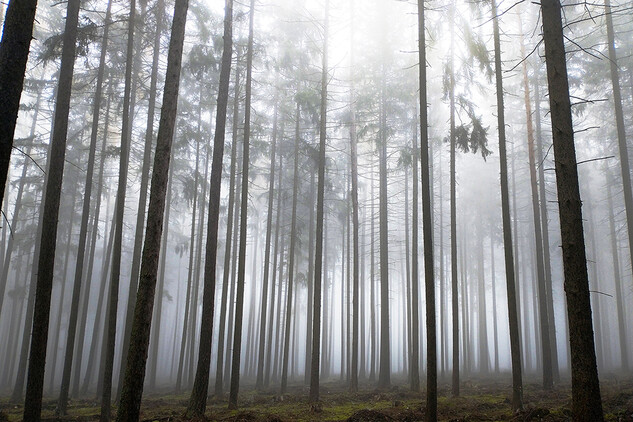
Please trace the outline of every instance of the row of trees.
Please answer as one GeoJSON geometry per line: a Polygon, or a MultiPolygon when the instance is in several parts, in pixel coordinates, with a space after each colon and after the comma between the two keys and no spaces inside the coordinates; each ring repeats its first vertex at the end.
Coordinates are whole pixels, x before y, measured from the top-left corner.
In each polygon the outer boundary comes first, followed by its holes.
{"type": "MultiPolygon", "coordinates": [[[[356,54],[349,55],[351,74],[343,96],[330,64],[330,4],[325,0],[323,23],[292,24],[289,5],[279,13],[287,33],[265,45],[255,28],[256,3],[250,2],[247,34],[233,30],[246,16],[234,13],[232,0],[226,0],[222,37],[216,25],[209,31],[210,13],[196,3],[193,8],[200,42],[189,48],[184,42],[189,0],[175,0],[157,139],[153,140],[157,88],[160,77],[165,3],[139,0],[139,17],[135,0],[122,12],[128,19],[114,19],[110,0],[102,22],[95,24],[88,13],[80,19],[80,0],[68,1],[63,35],[47,39],[49,59],[61,58],[54,84],[55,105],[43,192],[31,191],[38,241],[17,246],[33,258],[12,257],[13,237],[4,242],[2,290],[6,290],[12,265],[14,285],[26,282],[29,258],[34,265],[24,321],[13,317],[6,325],[14,335],[24,326],[22,345],[8,346],[8,357],[19,356],[13,400],[21,398],[28,352],[24,420],[40,420],[54,279],[67,277],[76,202],[82,205],[57,412],[66,413],[69,396],[79,394],[86,331],[94,315],[83,392],[96,373],[102,420],[109,420],[114,379],[119,381],[118,420],[138,420],[147,364],[150,387],[156,387],[161,345],[166,268],[177,263],[166,254],[174,179],[183,176],[183,201],[192,205],[189,234],[175,241],[177,254],[189,257],[184,310],[174,312],[172,361],[178,390],[192,388],[188,417],[205,413],[213,353],[216,359],[215,393],[221,395],[230,379],[229,407],[237,408],[241,374],[253,375],[260,390],[278,377],[282,395],[303,362],[312,401],[318,401],[321,381],[334,366],[334,335],[340,333],[340,374],[356,392],[367,368],[381,389],[390,386],[394,358],[405,370],[412,390],[419,391],[420,369],[426,374],[427,418],[436,420],[438,371],[452,373],[452,395],[459,396],[461,365],[468,371],[476,354],[480,372],[489,372],[488,320],[483,238],[475,245],[478,276],[476,302],[471,302],[459,265],[468,243],[465,226],[458,237],[458,151],[491,156],[488,129],[477,103],[483,96],[470,87],[494,76],[499,149],[501,207],[513,410],[522,409],[522,376],[530,331],[540,352],[544,388],[550,389],[559,376],[545,183],[538,73],[534,74],[536,130],[532,126],[530,79],[524,49],[521,62],[529,165],[535,277],[532,302],[519,298],[516,203],[511,208],[499,11],[494,0],[471,13],[491,13],[493,60],[481,35],[467,24],[467,12],[454,1],[443,11],[451,30],[442,78],[448,116],[428,114],[434,103],[427,73],[426,32],[436,30],[426,22],[424,1],[417,2],[418,77],[400,81],[392,77],[394,56],[383,24],[369,76],[355,75],[356,54]],[[398,165],[404,170],[405,259],[399,288],[403,306],[390,309],[390,292],[397,285],[390,265],[394,216],[390,206],[393,142],[405,132],[398,165]],[[439,265],[435,219],[444,218],[441,192],[436,214],[434,161],[442,166],[441,150],[434,155],[432,117],[448,119],[450,238],[450,290],[444,284],[443,225],[440,221],[439,265]],[[130,191],[129,171],[135,148],[140,149],[140,185],[131,263],[125,262],[125,238],[132,235],[125,222],[126,196],[130,191]],[[73,193],[63,275],[58,276],[56,263],[62,191],[73,185],[84,185],[83,194],[73,193]],[[258,276],[259,227],[253,224],[252,187],[264,179],[267,186],[263,272],[258,276]],[[108,153],[118,160],[118,180],[112,215],[107,199],[105,226],[99,216],[108,153]],[[421,179],[426,328],[419,328],[419,186],[421,179]],[[94,88],[90,105],[76,114],[90,115],[86,127],[70,125],[71,101],[83,84],[94,88]],[[85,181],[69,179],[64,163],[83,160],[82,143],[72,140],[72,128],[89,141],[85,181]],[[104,242],[98,298],[91,305],[93,272],[99,232],[104,242]],[[231,85],[233,89],[232,134],[228,175],[223,160],[231,85]],[[142,147],[133,145],[142,95],[148,95],[142,147]],[[77,57],[98,61],[95,81],[75,70],[77,57]],[[122,274],[130,266],[126,313],[118,310],[122,274]],[[271,113],[254,113],[253,97],[273,97],[271,113]],[[274,80],[267,88],[257,82],[257,66],[271,66],[274,80]],[[332,99],[345,105],[335,128],[328,118],[332,99]],[[121,126],[117,149],[108,151],[109,125],[121,126]],[[239,128],[241,65],[245,67],[243,128],[239,128]],[[216,284],[218,249],[224,247],[223,282],[216,284]],[[193,141],[195,168],[175,173],[178,160],[190,161],[193,141]],[[92,195],[100,131],[103,137],[94,201],[92,195]],[[125,45],[109,44],[111,30],[126,34],[125,45]],[[341,274],[339,298],[332,281],[339,257],[341,274]],[[520,309],[531,302],[534,327],[527,329],[527,311],[520,309]],[[302,30],[314,37],[310,41],[284,36],[302,30]],[[89,51],[102,25],[99,55],[89,51]],[[149,85],[142,77],[143,60],[149,58],[149,85]],[[262,138],[268,136],[266,119],[272,120],[270,150],[262,138]],[[378,197],[378,232],[375,236],[374,196],[378,197]],[[115,377],[117,346],[121,352],[119,377],[115,377]],[[375,157],[378,164],[378,193],[374,188],[375,157]],[[409,181],[412,189],[412,214],[409,228],[409,181]],[[202,143],[210,137],[213,117],[213,149],[202,143]],[[221,195],[223,182],[229,179],[227,200],[221,195]],[[215,312],[217,287],[221,289],[219,314],[215,312]],[[219,237],[220,221],[225,219],[226,237],[219,237]],[[299,323],[305,322],[305,338],[297,335],[299,323]],[[476,352],[469,326],[478,334],[476,352]],[[139,26],[151,16],[155,25],[139,26]],[[306,285],[306,296],[300,294],[299,283],[306,285]],[[117,340],[117,325],[125,327],[117,340]],[[181,83],[186,89],[178,103],[181,83]],[[333,148],[345,153],[336,159],[333,148]],[[100,332],[103,353],[98,357],[100,332]],[[332,228],[343,235],[327,235],[332,228]],[[270,166],[267,174],[257,164],[270,166]]],[[[554,0],[541,2],[544,47],[549,98],[568,323],[574,418],[581,420],[602,420],[592,314],[569,87],[560,2],[554,0]]],[[[24,79],[35,14],[35,2],[9,1],[0,51],[0,96],[9,110],[3,117],[2,187],[7,183],[22,90],[35,99],[27,155],[32,156],[45,82],[24,79]]],[[[604,11],[627,227],[633,202],[611,6],[607,0],[604,11]]],[[[622,367],[629,367],[620,276],[615,276],[622,367]]],[[[495,368],[500,366],[498,322],[494,276],[495,239],[490,234],[495,368]]],[[[27,163],[23,162],[12,215],[16,222],[26,195],[27,163]]],[[[58,353],[64,297],[62,290],[53,353],[58,353]]],[[[355,52],[355,4],[351,4],[351,52],[355,52]]],[[[611,254],[620,259],[616,240],[611,254]]]]}

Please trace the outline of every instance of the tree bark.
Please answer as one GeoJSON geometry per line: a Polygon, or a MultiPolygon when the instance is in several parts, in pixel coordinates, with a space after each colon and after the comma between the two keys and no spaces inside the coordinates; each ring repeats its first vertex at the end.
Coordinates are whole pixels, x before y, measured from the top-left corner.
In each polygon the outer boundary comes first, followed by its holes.
{"type": "MultiPolygon", "coordinates": [[[[86,173],[80,230],[78,244],[71,304],[61,386],[56,414],[61,415],[66,414],[71,378],[71,372],[75,347],[75,339],[79,309],[79,305],[86,247],[90,209],[92,186],[94,171],[98,131],[99,117],[101,108],[106,55],[107,50],[111,17],[111,1],[108,1],[104,26],[103,38],[96,84],[96,89],[93,106],[93,113],[88,162],[86,173]]],[[[75,372],[81,369],[75,368],[75,372]]]]}
{"type": "Polygon", "coordinates": [[[0,45],[0,100],[0,107],[3,111],[0,120],[0,206],[3,201],[8,174],[16,124],[25,75],[27,62],[34,24],[37,0],[10,0],[4,18],[2,38],[0,45]]]}
{"type": "MultiPolygon", "coordinates": [[[[41,416],[42,397],[50,312],[51,294],[53,281],[58,218],[66,147],[70,104],[80,2],[79,0],[69,0],[68,5],[63,40],[62,58],[55,110],[50,160],[45,190],[39,255],[38,260],[36,289],[26,394],[25,398],[24,421],[39,421],[41,416]]],[[[11,65],[20,66],[11,55],[4,56],[5,43],[3,39],[0,49],[0,63],[11,65]]],[[[2,80],[3,70],[0,66],[0,88],[8,91],[15,87],[15,82],[5,84],[2,80]]],[[[0,167],[0,185],[4,191],[6,173],[0,167]]],[[[4,110],[11,110],[11,104],[6,104],[4,110]]],[[[10,149],[5,156],[4,151],[2,157],[8,157],[10,149]]],[[[13,134],[13,128],[6,127],[13,134]]],[[[13,19],[9,20],[7,15],[7,22],[13,22],[13,19]]],[[[19,45],[13,48],[20,49],[19,45]]],[[[22,25],[27,25],[23,20],[22,25]]],[[[5,146],[4,141],[0,145],[5,146]]]]}
{"type": "Polygon", "coordinates": [[[232,51],[233,0],[226,0],[225,6],[223,50],[218,94],[212,163],[209,187],[210,191],[205,259],[203,297],[198,359],[193,388],[187,411],[188,416],[200,416],[204,414],[206,406],[211,358],[213,319],[215,300],[217,242],[223,154],[224,150],[225,133],[232,51]]]}
{"type": "Polygon", "coordinates": [[[561,13],[561,5],[559,0],[543,0],[541,4],[550,104],[557,185],[564,272],[570,335],[572,378],[572,415],[576,421],[603,421],[603,416],[595,352],[583,227],[580,193],[579,188],[567,70],[561,13]]]}
{"type": "Polygon", "coordinates": [[[319,139],[317,205],[315,262],[314,269],[314,284],[313,288],[314,294],[313,306],[312,343],[310,386],[309,400],[313,403],[319,402],[320,353],[321,309],[321,301],[323,246],[324,201],[325,181],[325,151],[326,147],[328,74],[328,47],[329,25],[329,0],[326,0],[325,7],[324,32],[322,59],[321,92],[319,139]]]}
{"type": "Polygon", "coordinates": [[[521,354],[519,323],[519,313],[517,309],[517,301],[513,247],[509,196],[505,122],[505,114],[503,90],[503,77],[502,72],[499,27],[496,0],[492,0],[493,29],[494,33],[496,90],[497,100],[497,112],[499,139],[500,171],[500,176],[502,211],[502,222],[506,281],[509,325],[512,377],[513,382],[512,391],[512,408],[515,412],[522,409],[522,377],[521,354]]]}
{"type": "Polygon", "coordinates": [[[164,93],[155,153],[147,219],[147,225],[141,263],[138,293],[135,307],[125,375],[116,421],[137,421],[139,416],[149,341],[160,250],[171,154],[171,149],[177,113],[178,93],[186,22],[189,0],[176,0],[169,47],[164,93]]]}

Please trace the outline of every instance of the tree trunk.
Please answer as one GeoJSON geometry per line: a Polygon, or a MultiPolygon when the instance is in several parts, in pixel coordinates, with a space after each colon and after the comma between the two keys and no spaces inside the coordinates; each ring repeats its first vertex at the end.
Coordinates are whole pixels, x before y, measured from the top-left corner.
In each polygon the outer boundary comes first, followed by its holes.
{"type": "Polygon", "coordinates": [[[493,310],[493,332],[494,354],[494,371],[496,375],[500,372],[499,364],[498,329],[498,317],[497,302],[496,277],[495,262],[494,239],[493,223],[491,224],[490,243],[491,269],[492,306],[493,310]]]}
{"type": "Polygon", "coordinates": [[[502,211],[502,219],[504,254],[507,295],[510,341],[511,363],[513,384],[512,401],[512,408],[515,412],[522,409],[522,374],[519,323],[519,313],[517,307],[517,301],[513,247],[509,197],[507,156],[506,143],[503,86],[503,78],[501,64],[500,38],[496,0],[492,0],[493,29],[494,33],[496,89],[497,99],[497,112],[499,139],[500,171],[500,176],[502,211]]]}
{"type": "Polygon", "coordinates": [[[233,0],[227,0],[225,4],[223,47],[222,61],[218,94],[213,154],[210,181],[210,190],[204,276],[203,297],[198,362],[191,396],[186,413],[190,416],[200,416],[204,414],[206,406],[211,358],[213,319],[215,302],[216,268],[219,212],[222,170],[222,163],[224,151],[225,132],[232,51],[233,47],[232,36],[233,0]]]}
{"type": "MultiPolygon", "coordinates": [[[[79,0],[69,0],[63,39],[62,58],[55,110],[50,159],[45,190],[39,255],[38,260],[36,289],[26,394],[25,398],[24,421],[39,421],[41,414],[42,399],[52,284],[53,280],[58,218],[67,139],[68,121],[76,45],[79,10],[80,4],[79,0]]],[[[0,48],[0,62],[20,68],[14,57],[4,55],[5,40],[0,48]]],[[[2,82],[4,71],[0,66],[0,87],[8,92],[15,88],[15,81],[2,82]]],[[[0,168],[0,184],[4,192],[6,172],[0,168]]],[[[11,144],[10,140],[8,151],[3,151],[2,157],[8,158],[11,144]]],[[[0,131],[1,132],[9,131],[12,139],[14,126],[0,131]]],[[[5,110],[11,110],[11,103],[3,105],[5,110]]],[[[8,13],[12,13],[13,1],[10,5],[8,13]]],[[[4,148],[6,142],[2,141],[0,145],[4,148]]],[[[7,16],[7,22],[14,21],[7,16]]],[[[19,24],[27,26],[24,21],[19,24]]],[[[14,44],[13,48],[21,49],[14,44]]],[[[28,35],[30,40],[30,29],[28,35]]]]}
{"type": "MultiPolygon", "coordinates": [[[[427,342],[427,391],[426,412],[427,420],[432,421],[437,420],[437,351],[436,328],[435,279],[432,208],[432,198],[430,174],[431,162],[429,156],[429,151],[426,58],[425,23],[425,11],[424,0],[418,0],[418,43],[419,77],[418,81],[420,92],[419,104],[420,108],[420,127],[421,139],[420,160],[422,176],[423,238],[425,278],[426,318],[427,342]]],[[[412,367],[412,388],[415,392],[419,388],[418,369],[418,308],[417,304],[418,296],[418,221],[417,210],[418,204],[417,191],[418,187],[417,174],[417,144],[414,138],[413,217],[413,283],[412,296],[416,303],[413,307],[413,351],[411,363],[412,367]]]]}
{"type": "MultiPolygon", "coordinates": [[[[101,107],[106,55],[108,43],[111,14],[111,1],[108,1],[105,20],[103,38],[96,84],[96,89],[93,106],[93,114],[88,162],[86,173],[83,204],[75,270],[67,338],[60,392],[56,413],[61,416],[66,414],[71,378],[71,372],[75,347],[75,339],[79,309],[79,305],[86,247],[87,236],[95,161],[98,131],[99,117],[101,107]]],[[[75,368],[76,372],[81,368],[75,368]]]]}
{"type": "Polygon", "coordinates": [[[250,6],[247,54],[245,98],[245,118],[243,152],[242,185],[240,211],[240,234],[238,272],[235,313],[235,322],[234,327],[231,376],[231,383],[229,397],[229,409],[236,409],[238,397],[241,357],[243,306],[245,283],[246,254],[248,210],[248,194],[250,154],[250,134],[251,96],[252,74],[253,46],[254,16],[255,11],[254,0],[251,0],[250,6]]]}
{"type": "Polygon", "coordinates": [[[451,258],[452,326],[452,347],[453,351],[452,384],[452,395],[455,397],[459,396],[460,392],[459,378],[460,374],[459,361],[459,324],[458,291],[457,256],[456,203],[455,156],[455,95],[454,88],[455,84],[454,69],[454,34],[455,2],[453,1],[450,8],[450,15],[449,19],[450,23],[451,42],[450,53],[450,78],[449,82],[450,122],[450,203],[451,258]]]}
{"type": "Polygon", "coordinates": [[[321,91],[319,139],[317,206],[316,231],[316,241],[314,275],[314,289],[312,336],[312,345],[310,387],[309,401],[313,403],[319,402],[320,353],[321,307],[321,296],[323,244],[324,201],[325,181],[325,158],[327,119],[328,63],[329,10],[329,0],[326,0],[325,7],[324,33],[322,59],[321,91]]]}
{"type": "Polygon", "coordinates": [[[295,257],[296,239],[297,235],[296,231],[297,209],[299,181],[299,153],[300,131],[300,121],[301,113],[299,101],[297,102],[295,120],[296,125],[295,130],[295,141],[294,156],[292,209],[290,239],[287,291],[287,297],[283,357],[280,393],[281,395],[285,394],[287,388],[288,368],[288,358],[290,342],[290,334],[292,314],[293,309],[292,307],[295,257]]]}
{"type": "Polygon", "coordinates": [[[120,402],[117,414],[117,421],[131,421],[138,420],[139,416],[149,341],[160,250],[171,154],[171,149],[177,112],[180,74],[186,22],[189,0],[176,0],[169,47],[164,93],[154,161],[144,246],[141,263],[138,292],[132,326],[132,332],[120,402]]]}
{"type": "MultiPolygon", "coordinates": [[[[528,149],[531,193],[532,199],[532,210],[533,218],[536,260],[539,306],[539,317],[543,363],[542,367],[543,381],[543,389],[548,390],[553,389],[552,355],[550,342],[549,325],[549,320],[546,297],[546,291],[544,267],[544,258],[541,219],[539,204],[539,194],[537,184],[536,163],[534,149],[534,132],[532,122],[532,112],[529,86],[527,70],[527,61],[523,61],[523,70],[524,99],[526,114],[528,149]]],[[[525,56],[525,49],[522,41],[521,46],[522,56],[525,56]]]]}
{"type": "MultiPolygon", "coordinates": [[[[3,28],[2,39],[0,43],[0,99],[0,107],[3,111],[0,121],[0,206],[3,201],[8,174],[16,124],[25,75],[27,62],[34,24],[37,0],[10,0],[6,11],[3,28]]],[[[70,96],[70,92],[62,94],[70,96]]]]}
{"type": "Polygon", "coordinates": [[[109,421],[111,412],[111,397],[116,335],[117,312],[121,266],[122,244],[125,202],[130,150],[130,131],[131,109],[130,101],[134,50],[134,35],[136,15],[136,0],[131,0],[128,24],[125,81],[123,103],[119,179],[116,198],[115,217],[116,222],[112,261],[112,269],[110,287],[107,322],[106,323],[107,339],[102,349],[105,356],[105,364],[102,382],[101,415],[101,422],[109,421]]]}
{"type": "Polygon", "coordinates": [[[390,345],[389,310],[390,306],[389,301],[389,264],[388,241],[388,215],[387,172],[387,150],[386,146],[387,142],[386,101],[386,75],[383,63],[381,89],[381,106],[379,144],[380,175],[379,176],[379,196],[380,255],[380,356],[378,386],[380,388],[388,388],[390,385],[390,345]]]}
{"type": "Polygon", "coordinates": [[[268,298],[270,266],[270,260],[272,228],[274,192],[276,151],[278,120],[277,92],[275,96],[272,138],[271,145],[271,157],[269,175],[269,183],[265,246],[263,282],[261,302],[260,325],[260,336],[258,348],[258,361],[257,370],[256,389],[262,389],[264,385],[265,348],[266,344],[266,317],[268,310],[268,298]]]}
{"type": "Polygon", "coordinates": [[[609,214],[609,226],[611,241],[611,250],[613,262],[614,279],[616,300],[619,339],[620,347],[621,364],[623,371],[627,372],[629,367],[629,356],[625,325],[624,306],[624,298],[623,285],[620,272],[619,251],[618,242],[615,225],[614,211],[613,207],[612,190],[613,179],[611,174],[607,167],[607,194],[609,214]]]}
{"type": "Polygon", "coordinates": [[[542,0],[541,5],[550,103],[557,184],[565,285],[569,323],[572,365],[572,415],[576,421],[602,421],[603,417],[599,383],[596,363],[586,258],[580,197],[568,81],[561,13],[561,5],[559,0],[542,0]]]}

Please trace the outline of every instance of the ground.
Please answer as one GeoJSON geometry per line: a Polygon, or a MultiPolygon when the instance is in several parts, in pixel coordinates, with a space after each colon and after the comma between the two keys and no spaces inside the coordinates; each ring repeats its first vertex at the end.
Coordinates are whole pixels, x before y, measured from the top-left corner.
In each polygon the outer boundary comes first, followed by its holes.
{"type": "MultiPolygon", "coordinates": [[[[243,386],[244,391],[240,396],[240,410],[228,411],[226,398],[209,400],[206,417],[212,421],[353,421],[424,421],[425,399],[424,393],[411,393],[402,379],[388,391],[371,390],[367,385],[358,393],[349,393],[343,385],[338,383],[325,383],[321,390],[321,402],[315,406],[307,401],[308,389],[302,386],[294,386],[289,393],[282,397],[271,392],[258,394],[250,385],[243,386]]],[[[524,385],[524,411],[516,414],[512,413],[510,405],[510,379],[508,374],[502,381],[490,379],[473,379],[462,382],[462,396],[455,398],[450,396],[450,385],[440,382],[438,406],[439,420],[455,422],[478,421],[569,421],[571,388],[568,382],[562,382],[552,391],[543,391],[536,378],[527,380],[524,385]]],[[[606,421],[633,422],[633,379],[622,380],[611,374],[601,381],[602,396],[606,421]]],[[[188,395],[165,394],[149,394],[144,398],[141,418],[145,421],[181,421],[187,403],[188,395]]],[[[74,400],[70,403],[68,416],[62,419],[55,417],[55,400],[47,399],[43,407],[43,420],[90,421],[99,419],[99,404],[97,400],[74,400]]],[[[16,421],[21,419],[23,405],[11,405],[6,398],[0,401],[0,420],[16,421]]]]}

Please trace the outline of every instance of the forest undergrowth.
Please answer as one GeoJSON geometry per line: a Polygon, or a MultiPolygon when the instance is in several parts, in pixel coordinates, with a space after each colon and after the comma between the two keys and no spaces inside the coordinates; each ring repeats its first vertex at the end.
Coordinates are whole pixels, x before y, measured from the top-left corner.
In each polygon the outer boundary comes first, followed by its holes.
{"type": "MultiPolygon", "coordinates": [[[[342,383],[334,382],[324,383],[321,388],[321,401],[316,406],[307,400],[307,387],[291,384],[288,395],[280,396],[272,391],[256,392],[253,385],[247,385],[240,397],[241,407],[237,410],[227,410],[228,397],[211,399],[207,408],[206,420],[213,421],[247,422],[254,421],[278,422],[293,421],[348,421],[352,422],[377,421],[423,421],[425,414],[424,392],[415,394],[407,388],[405,380],[401,378],[400,383],[385,391],[376,390],[366,385],[357,393],[349,393],[342,383]]],[[[512,414],[508,385],[512,382],[509,375],[502,381],[483,378],[468,379],[463,384],[461,397],[451,397],[449,381],[439,381],[438,420],[454,422],[485,421],[571,421],[571,386],[568,379],[550,391],[544,391],[537,378],[526,379],[524,390],[524,411],[512,414]]],[[[633,378],[621,379],[614,374],[607,374],[601,382],[605,421],[633,421],[633,378]]],[[[141,421],[185,421],[184,415],[188,400],[188,394],[177,395],[167,392],[151,394],[144,398],[141,413],[141,421]]],[[[51,398],[43,402],[42,421],[90,421],[99,420],[100,405],[98,400],[72,400],[69,405],[67,417],[59,418],[55,415],[57,401],[51,398]]],[[[23,410],[22,405],[12,405],[4,397],[0,402],[0,421],[18,421],[22,419],[23,410]]]]}

